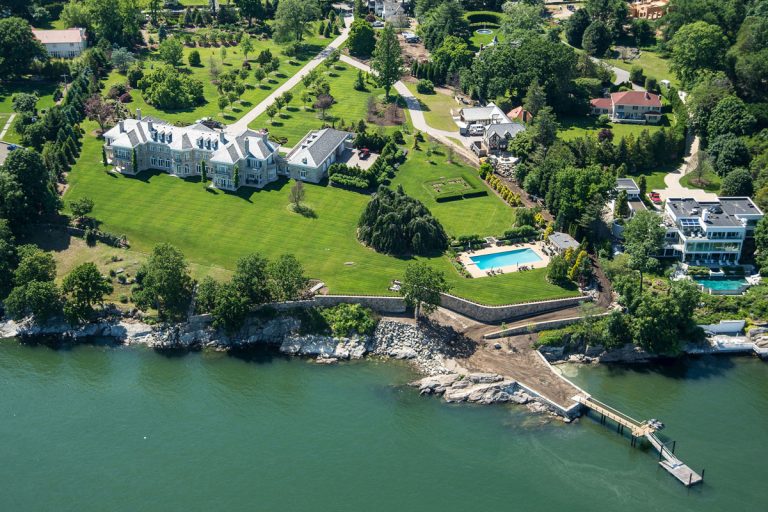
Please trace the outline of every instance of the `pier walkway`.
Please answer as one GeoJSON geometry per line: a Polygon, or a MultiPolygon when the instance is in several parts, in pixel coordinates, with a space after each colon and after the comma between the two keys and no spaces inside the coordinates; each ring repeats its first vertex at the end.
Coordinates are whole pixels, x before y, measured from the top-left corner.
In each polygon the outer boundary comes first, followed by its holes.
{"type": "Polygon", "coordinates": [[[654,421],[645,421],[641,422],[611,407],[596,400],[588,395],[576,395],[572,399],[601,416],[601,423],[605,423],[606,418],[616,422],[618,432],[622,433],[625,428],[629,429],[632,437],[632,445],[635,446],[638,438],[645,437],[659,454],[660,464],[665,470],[685,485],[689,487],[703,482],[703,476],[698,474],[674,455],[673,451],[666,447],[656,435],[658,428],[654,421]]]}

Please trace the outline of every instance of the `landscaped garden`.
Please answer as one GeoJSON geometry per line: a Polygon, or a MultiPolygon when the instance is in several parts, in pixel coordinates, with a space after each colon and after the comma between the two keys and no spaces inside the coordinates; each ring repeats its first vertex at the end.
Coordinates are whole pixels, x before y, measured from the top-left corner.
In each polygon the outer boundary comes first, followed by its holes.
{"type": "MultiPolygon", "coordinates": [[[[365,90],[354,89],[358,77],[359,69],[342,62],[336,62],[330,67],[323,65],[316,68],[317,78],[313,83],[306,85],[300,83],[291,90],[292,98],[271,120],[267,111],[249,125],[253,129],[268,128],[272,136],[281,139],[286,139],[288,147],[294,145],[312,129],[319,129],[326,125],[336,126],[350,125],[364,119],[374,125],[387,125],[392,130],[401,128],[392,121],[387,119],[386,106],[383,102],[384,91],[371,80],[365,80],[365,90]],[[323,111],[318,103],[318,95],[326,86],[321,84],[327,84],[329,94],[333,100],[332,105],[323,111]]],[[[402,112],[396,105],[388,107],[402,112]]]]}
{"type": "Polygon", "coordinates": [[[700,175],[693,171],[683,176],[680,181],[681,185],[687,188],[693,188],[702,189],[706,191],[715,193],[719,192],[722,184],[722,179],[718,174],[711,170],[707,169],[700,175]]]}
{"type": "MultiPolygon", "coordinates": [[[[356,238],[357,221],[369,199],[368,195],[325,186],[306,185],[306,205],[314,211],[315,217],[305,217],[291,211],[288,197],[289,181],[281,180],[261,190],[245,189],[235,194],[206,190],[197,179],[184,180],[161,173],[145,172],[134,178],[109,173],[101,163],[101,140],[86,135],[81,156],[69,176],[69,187],[64,199],[68,201],[87,196],[95,201],[93,213],[102,230],[127,236],[133,251],[147,254],[156,243],[169,242],[179,247],[194,264],[231,269],[244,254],[258,251],[270,258],[287,253],[295,254],[311,277],[323,280],[333,293],[386,294],[392,280],[401,278],[409,260],[380,254],[360,244],[356,238]]],[[[408,193],[424,201],[444,225],[448,234],[465,233],[497,234],[511,226],[513,211],[494,195],[438,204],[423,187],[424,180],[434,180],[453,172],[458,176],[470,174],[472,169],[461,165],[449,166],[433,155],[434,165],[428,162],[424,151],[416,153],[399,171],[395,183],[403,184],[408,193]]],[[[575,295],[576,290],[567,290],[548,283],[543,270],[476,280],[461,277],[446,256],[419,258],[446,272],[454,293],[486,304],[500,304],[575,295]]],[[[90,134],[96,127],[95,123],[85,122],[84,129],[90,134]]]]}
{"type": "MultiPolygon", "coordinates": [[[[578,117],[559,117],[560,129],[557,135],[564,140],[570,140],[587,135],[592,136],[597,135],[600,130],[604,128],[600,123],[599,116],[590,115],[578,117]]],[[[639,124],[617,123],[609,123],[607,127],[611,130],[614,136],[613,140],[616,145],[622,137],[633,135],[638,138],[642,131],[647,130],[651,133],[659,130],[664,127],[668,128],[671,124],[672,116],[669,114],[665,114],[658,124],[639,124]]]]}
{"type": "MultiPolygon", "coordinates": [[[[266,72],[264,79],[258,80],[255,75],[258,64],[251,62],[252,69],[247,71],[246,78],[242,80],[246,89],[236,102],[222,108],[217,101],[220,96],[219,83],[219,76],[229,71],[241,71],[245,58],[241,44],[233,47],[229,44],[217,46],[184,46],[179,73],[202,82],[205,103],[199,105],[178,110],[162,109],[147,103],[144,92],[135,89],[130,91],[131,101],[125,105],[131,110],[141,108],[143,115],[150,115],[171,122],[192,123],[201,118],[210,117],[228,123],[234,122],[302,68],[306,62],[324,47],[330,41],[318,36],[314,36],[304,41],[304,50],[298,55],[289,57],[284,54],[285,46],[279,45],[270,39],[259,39],[251,36],[251,50],[248,54],[248,61],[255,60],[262,51],[268,51],[279,63],[277,70],[266,72]],[[191,52],[199,53],[199,64],[194,66],[188,64],[191,52]]],[[[105,94],[115,85],[127,83],[127,76],[114,69],[106,79],[104,90],[105,94]]],[[[162,65],[157,52],[152,52],[145,60],[145,72],[162,65]]]]}

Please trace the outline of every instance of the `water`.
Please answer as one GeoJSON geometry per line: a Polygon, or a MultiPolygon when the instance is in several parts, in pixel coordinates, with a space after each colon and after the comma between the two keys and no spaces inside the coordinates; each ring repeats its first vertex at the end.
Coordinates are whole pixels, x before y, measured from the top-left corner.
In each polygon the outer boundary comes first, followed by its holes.
{"type": "Polygon", "coordinates": [[[214,352],[169,358],[145,349],[84,346],[60,351],[0,342],[0,483],[0,510],[113,511],[159,510],[200,511],[220,510],[341,511],[567,510],[680,511],[765,510],[768,465],[768,365],[752,359],[704,358],[681,367],[642,371],[586,367],[565,369],[596,396],[638,417],[657,416],[668,424],[666,432],[679,440],[677,453],[695,468],[707,468],[705,486],[688,490],[658,467],[654,455],[629,447],[629,440],[589,419],[569,426],[527,414],[522,408],[449,405],[402,386],[415,376],[402,364],[363,362],[327,367],[303,361],[258,356],[247,361],[214,352]]]}
{"type": "Polygon", "coordinates": [[[719,278],[696,278],[695,281],[705,287],[714,291],[735,291],[740,289],[747,284],[746,280],[742,278],[737,279],[719,278]]]}
{"type": "Polygon", "coordinates": [[[483,255],[471,256],[470,258],[477,266],[481,270],[486,270],[512,266],[540,261],[541,259],[536,252],[530,249],[519,249],[515,250],[501,252],[483,255]]]}

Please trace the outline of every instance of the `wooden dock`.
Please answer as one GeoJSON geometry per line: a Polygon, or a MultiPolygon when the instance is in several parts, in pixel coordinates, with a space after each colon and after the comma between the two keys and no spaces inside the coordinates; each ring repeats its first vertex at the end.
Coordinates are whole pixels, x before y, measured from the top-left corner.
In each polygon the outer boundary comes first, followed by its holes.
{"type": "Polygon", "coordinates": [[[617,423],[617,431],[622,434],[626,428],[630,430],[632,446],[636,446],[637,439],[645,437],[659,454],[660,464],[663,468],[683,484],[689,487],[703,482],[703,472],[699,475],[674,455],[674,446],[672,451],[664,445],[656,435],[657,428],[652,421],[639,421],[611,407],[596,400],[588,395],[577,395],[572,399],[587,408],[601,415],[601,423],[605,424],[607,418],[617,423]]]}

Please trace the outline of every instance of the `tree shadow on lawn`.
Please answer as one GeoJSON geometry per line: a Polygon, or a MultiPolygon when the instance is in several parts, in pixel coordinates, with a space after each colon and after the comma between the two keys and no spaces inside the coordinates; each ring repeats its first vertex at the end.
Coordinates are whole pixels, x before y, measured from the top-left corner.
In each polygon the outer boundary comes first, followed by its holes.
{"type": "Polygon", "coordinates": [[[265,90],[271,90],[271,87],[269,85],[261,84],[259,86],[260,89],[265,90]]]}
{"type": "Polygon", "coordinates": [[[288,76],[283,73],[276,73],[274,76],[278,78],[283,79],[287,77],[288,76]]]}
{"type": "Polygon", "coordinates": [[[154,178],[160,175],[168,173],[163,171],[155,169],[141,171],[135,175],[124,175],[126,179],[129,179],[143,182],[148,183],[154,178]]]}
{"type": "Polygon", "coordinates": [[[51,251],[60,252],[70,248],[71,235],[66,231],[66,226],[62,225],[61,226],[45,227],[26,234],[20,237],[20,242],[33,244],[45,251],[51,251]]]}

